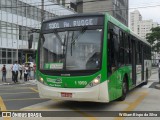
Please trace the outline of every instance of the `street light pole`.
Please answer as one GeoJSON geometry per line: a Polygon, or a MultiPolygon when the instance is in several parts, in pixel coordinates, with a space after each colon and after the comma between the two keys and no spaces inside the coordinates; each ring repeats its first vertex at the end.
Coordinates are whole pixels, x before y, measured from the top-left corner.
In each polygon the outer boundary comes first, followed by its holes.
{"type": "Polygon", "coordinates": [[[17,57],[16,58],[18,63],[18,38],[17,40],[17,57]]]}
{"type": "Polygon", "coordinates": [[[40,1],[42,2],[41,9],[41,24],[42,24],[44,17],[44,0],[40,1]]]}

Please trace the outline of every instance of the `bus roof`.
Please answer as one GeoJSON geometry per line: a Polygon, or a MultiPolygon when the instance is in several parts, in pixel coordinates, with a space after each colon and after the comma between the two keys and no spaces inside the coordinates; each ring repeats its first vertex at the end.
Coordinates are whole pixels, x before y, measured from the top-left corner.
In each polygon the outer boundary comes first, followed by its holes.
{"type": "Polygon", "coordinates": [[[144,39],[135,34],[134,32],[130,30],[130,34],[137,38],[148,45],[151,46],[149,42],[148,42],[144,39]]]}
{"type": "Polygon", "coordinates": [[[140,37],[136,34],[130,29],[122,23],[120,22],[116,19],[107,13],[106,12],[106,16],[107,16],[109,21],[113,23],[125,31],[129,33],[133,36],[136,37],[136,38],[150,46],[150,43],[148,42],[144,39],[140,37]]]}

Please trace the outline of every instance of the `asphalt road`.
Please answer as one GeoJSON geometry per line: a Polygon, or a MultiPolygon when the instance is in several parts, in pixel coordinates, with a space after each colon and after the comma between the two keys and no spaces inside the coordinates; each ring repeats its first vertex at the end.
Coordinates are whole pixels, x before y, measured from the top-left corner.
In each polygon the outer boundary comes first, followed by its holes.
{"type": "MultiPolygon", "coordinates": [[[[154,87],[158,82],[158,75],[156,71],[152,71],[152,76],[150,77],[148,85],[138,87],[128,93],[125,101],[115,101],[108,103],[104,103],[82,102],[76,102],[56,100],[44,99],[39,98],[37,89],[36,82],[22,82],[18,84],[1,84],[0,87],[0,105],[1,111],[34,111],[36,112],[41,110],[43,118],[12,118],[8,117],[3,119],[6,120],[24,120],[22,119],[31,120],[52,120],[54,115],[55,116],[59,116],[53,119],[56,120],[72,120],[78,119],[83,120],[81,119],[92,120],[104,120],[108,119],[115,120],[135,120],[140,119],[139,116],[133,117],[112,117],[114,116],[110,115],[117,112],[113,112],[108,116],[107,117],[107,113],[109,113],[109,111],[160,111],[160,106],[159,108],[160,100],[160,90],[155,89],[154,87]]],[[[154,116],[146,118],[147,117],[141,117],[142,120],[153,120],[157,120],[159,119],[154,116]]],[[[141,114],[136,114],[139,115],[141,114]]]]}
{"type": "Polygon", "coordinates": [[[37,91],[35,90],[37,90],[37,86],[35,85],[25,84],[27,85],[23,84],[15,84],[11,85],[6,85],[0,86],[0,97],[3,101],[6,107],[6,110],[19,110],[25,107],[36,104],[42,102],[48,101],[48,99],[40,99],[37,91]]]}

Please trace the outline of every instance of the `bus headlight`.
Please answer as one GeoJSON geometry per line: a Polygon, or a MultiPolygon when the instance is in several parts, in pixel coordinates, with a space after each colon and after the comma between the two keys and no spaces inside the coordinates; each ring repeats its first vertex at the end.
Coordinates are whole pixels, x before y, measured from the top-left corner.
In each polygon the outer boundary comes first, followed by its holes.
{"type": "Polygon", "coordinates": [[[42,84],[44,81],[44,79],[40,77],[39,80],[42,84]]]}
{"type": "Polygon", "coordinates": [[[98,85],[100,83],[101,75],[99,75],[89,83],[86,87],[87,88],[88,88],[98,85]]]}
{"type": "Polygon", "coordinates": [[[40,82],[45,85],[47,85],[47,84],[41,76],[39,79],[39,83],[40,82]]]}

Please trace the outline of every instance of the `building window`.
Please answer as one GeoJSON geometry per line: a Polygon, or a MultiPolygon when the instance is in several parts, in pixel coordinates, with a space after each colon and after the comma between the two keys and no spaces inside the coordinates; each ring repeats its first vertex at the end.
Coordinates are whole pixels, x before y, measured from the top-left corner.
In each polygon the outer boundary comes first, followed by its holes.
{"type": "Polygon", "coordinates": [[[16,57],[17,55],[17,51],[14,49],[4,49],[0,48],[0,64],[13,64],[14,61],[18,59],[16,57]]]}

